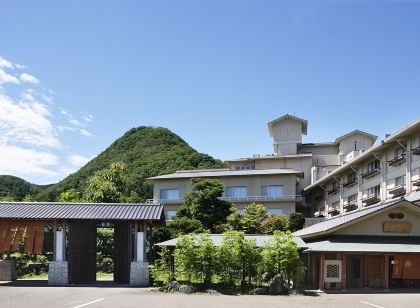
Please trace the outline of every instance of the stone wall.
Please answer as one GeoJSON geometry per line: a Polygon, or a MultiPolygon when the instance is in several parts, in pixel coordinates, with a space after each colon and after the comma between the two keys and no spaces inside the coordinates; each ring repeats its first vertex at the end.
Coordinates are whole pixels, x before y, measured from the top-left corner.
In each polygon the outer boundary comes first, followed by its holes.
{"type": "Polygon", "coordinates": [[[11,260],[0,260],[0,281],[13,281],[17,279],[15,265],[13,261],[11,260]]]}
{"type": "Polygon", "coordinates": [[[148,262],[131,262],[130,273],[130,285],[133,286],[138,286],[145,287],[150,286],[149,264],[148,262]]]}
{"type": "Polygon", "coordinates": [[[63,285],[67,285],[70,283],[69,282],[68,261],[53,261],[49,262],[48,281],[48,285],[57,286],[63,285]]]}

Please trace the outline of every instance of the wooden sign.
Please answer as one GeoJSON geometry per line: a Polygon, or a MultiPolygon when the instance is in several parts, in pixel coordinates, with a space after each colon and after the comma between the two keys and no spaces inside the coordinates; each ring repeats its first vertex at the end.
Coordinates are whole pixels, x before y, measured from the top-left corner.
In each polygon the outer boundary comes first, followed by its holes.
{"type": "Polygon", "coordinates": [[[410,233],[411,231],[411,224],[407,222],[384,222],[383,225],[383,232],[388,233],[410,233]]]}

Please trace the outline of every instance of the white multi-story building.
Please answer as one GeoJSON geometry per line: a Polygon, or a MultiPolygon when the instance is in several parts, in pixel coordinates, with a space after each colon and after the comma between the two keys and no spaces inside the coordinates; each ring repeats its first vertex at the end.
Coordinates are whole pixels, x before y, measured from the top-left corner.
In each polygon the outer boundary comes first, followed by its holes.
{"type": "Polygon", "coordinates": [[[225,169],[207,170],[182,170],[174,173],[150,178],[154,183],[154,202],[164,203],[168,221],[172,218],[186,193],[191,191],[191,178],[214,178],[220,180],[225,186],[223,198],[233,202],[241,211],[248,203],[255,202],[265,205],[271,213],[283,213],[288,215],[296,211],[301,211],[308,217],[330,217],[379,202],[400,195],[407,194],[420,186],[420,118],[394,134],[387,137],[379,143],[375,144],[377,137],[358,129],[337,138],[333,142],[317,143],[302,143],[302,136],[307,134],[309,124],[306,120],[290,115],[285,115],[268,123],[268,129],[273,141],[274,154],[262,155],[255,154],[251,157],[229,160],[225,169]]]}

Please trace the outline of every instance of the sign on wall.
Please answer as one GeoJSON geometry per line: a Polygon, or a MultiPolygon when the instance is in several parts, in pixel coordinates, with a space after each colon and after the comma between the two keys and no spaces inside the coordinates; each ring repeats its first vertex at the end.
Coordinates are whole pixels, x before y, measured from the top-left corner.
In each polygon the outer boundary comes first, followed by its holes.
{"type": "Polygon", "coordinates": [[[341,260],[325,260],[324,263],[324,281],[327,282],[341,282],[342,262],[341,260]]]}
{"type": "Polygon", "coordinates": [[[383,225],[383,232],[388,233],[410,233],[411,231],[411,224],[407,222],[384,222],[383,225]]]}

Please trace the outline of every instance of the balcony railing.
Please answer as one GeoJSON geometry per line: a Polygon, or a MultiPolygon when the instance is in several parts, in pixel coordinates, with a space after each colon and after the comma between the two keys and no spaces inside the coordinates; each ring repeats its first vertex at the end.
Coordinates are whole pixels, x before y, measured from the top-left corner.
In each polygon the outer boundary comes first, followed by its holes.
{"type": "Polygon", "coordinates": [[[328,209],[328,213],[334,216],[340,213],[340,209],[337,207],[331,207],[328,209]]]}
{"type": "Polygon", "coordinates": [[[326,192],[329,194],[329,195],[337,193],[339,191],[339,187],[334,187],[330,190],[326,192]]]}
{"type": "Polygon", "coordinates": [[[420,187],[420,179],[419,179],[412,181],[412,185],[418,187],[420,187]]]}
{"type": "Polygon", "coordinates": [[[343,207],[347,212],[353,210],[357,208],[357,201],[353,201],[349,202],[343,205],[343,207]]]}
{"type": "Polygon", "coordinates": [[[300,195],[284,195],[282,196],[255,196],[235,197],[221,197],[218,199],[232,202],[239,202],[260,201],[302,201],[302,196],[300,195]]]}
{"type": "Polygon", "coordinates": [[[320,218],[325,217],[325,215],[324,211],[318,211],[314,213],[314,217],[319,217],[320,218]]]}
{"type": "MultiPolygon", "coordinates": [[[[248,202],[257,201],[255,202],[264,201],[302,201],[303,199],[301,195],[285,195],[281,196],[255,196],[233,197],[221,197],[218,199],[231,202],[248,202]]],[[[170,204],[179,204],[183,203],[183,199],[148,199],[147,198],[146,203],[153,204],[151,203],[170,204]]]]}
{"type": "Polygon", "coordinates": [[[147,199],[146,202],[148,204],[158,203],[159,204],[179,204],[183,203],[183,199],[147,199]]]}
{"type": "Polygon", "coordinates": [[[381,172],[379,171],[382,169],[378,168],[373,168],[375,169],[369,170],[366,172],[362,174],[362,178],[368,178],[377,174],[381,172]]]}
{"type": "Polygon", "coordinates": [[[414,155],[420,155],[420,146],[416,148],[412,150],[412,151],[414,155]]]}
{"type": "Polygon", "coordinates": [[[376,203],[380,201],[380,194],[378,193],[374,194],[373,194],[366,197],[361,201],[364,203],[366,204],[364,205],[371,205],[376,203]]]}
{"type": "Polygon", "coordinates": [[[406,160],[406,154],[404,153],[402,154],[401,154],[393,159],[388,161],[389,166],[394,166],[400,164],[406,160]]]}
{"type": "Polygon", "coordinates": [[[316,202],[317,201],[321,200],[325,198],[325,195],[321,194],[322,195],[316,195],[315,197],[316,202]]]}
{"type": "Polygon", "coordinates": [[[404,195],[406,192],[406,190],[405,185],[398,185],[400,186],[396,186],[388,190],[389,193],[393,195],[393,197],[396,197],[404,195]]]}
{"type": "Polygon", "coordinates": [[[347,181],[348,182],[343,183],[343,187],[349,187],[355,185],[357,182],[357,178],[353,178],[347,181]]]}

